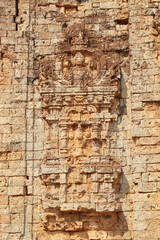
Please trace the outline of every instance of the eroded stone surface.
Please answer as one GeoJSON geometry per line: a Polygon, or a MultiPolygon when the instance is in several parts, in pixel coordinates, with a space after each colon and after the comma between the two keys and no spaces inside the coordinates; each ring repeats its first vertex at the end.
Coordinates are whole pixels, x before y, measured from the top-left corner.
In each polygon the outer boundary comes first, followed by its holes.
{"type": "Polygon", "coordinates": [[[64,1],[58,0],[21,0],[0,1],[0,133],[0,239],[5,240],[97,240],[116,239],[132,240],[158,240],[160,235],[159,210],[160,193],[159,162],[159,83],[159,39],[159,17],[160,5],[159,0],[111,0],[107,1],[81,0],[64,1]]]}

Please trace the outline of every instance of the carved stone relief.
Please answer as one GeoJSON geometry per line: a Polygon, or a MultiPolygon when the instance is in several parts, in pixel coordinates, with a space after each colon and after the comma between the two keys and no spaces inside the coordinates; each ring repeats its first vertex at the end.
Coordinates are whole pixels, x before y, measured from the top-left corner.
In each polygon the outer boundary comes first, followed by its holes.
{"type": "MultiPolygon", "coordinates": [[[[92,216],[99,217],[101,222],[105,214],[110,213],[112,218],[116,218],[115,212],[119,211],[118,194],[118,181],[121,169],[119,160],[110,155],[109,147],[110,131],[110,123],[118,117],[117,106],[115,99],[119,91],[119,66],[116,62],[108,69],[106,55],[97,48],[90,47],[88,33],[81,25],[76,24],[67,29],[66,34],[66,41],[58,47],[58,52],[54,59],[49,58],[43,59],[40,63],[39,77],[40,79],[46,138],[44,147],[45,154],[40,173],[43,187],[43,194],[42,204],[44,213],[42,218],[45,227],[51,231],[60,230],[72,231],[84,229],[85,223],[82,216],[88,219],[92,216]],[[73,211],[75,220],[69,221],[70,215],[73,211]],[[63,216],[64,211],[67,215],[63,216]],[[59,217],[57,220],[57,213],[59,217]]],[[[100,227],[98,222],[97,228],[100,227]]],[[[117,60],[119,58],[117,53],[117,60]]]]}

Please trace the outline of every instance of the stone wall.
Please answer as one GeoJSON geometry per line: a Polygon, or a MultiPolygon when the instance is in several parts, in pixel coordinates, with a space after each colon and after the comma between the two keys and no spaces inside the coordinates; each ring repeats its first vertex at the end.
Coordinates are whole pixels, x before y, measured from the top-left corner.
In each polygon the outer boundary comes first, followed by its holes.
{"type": "Polygon", "coordinates": [[[97,240],[117,239],[132,240],[160,240],[160,182],[159,133],[160,79],[159,75],[160,15],[160,2],[156,0],[110,0],[106,1],[82,0],[10,0],[4,1],[0,0],[0,65],[1,69],[0,80],[0,137],[1,141],[0,150],[0,239],[5,240],[97,240]]]}

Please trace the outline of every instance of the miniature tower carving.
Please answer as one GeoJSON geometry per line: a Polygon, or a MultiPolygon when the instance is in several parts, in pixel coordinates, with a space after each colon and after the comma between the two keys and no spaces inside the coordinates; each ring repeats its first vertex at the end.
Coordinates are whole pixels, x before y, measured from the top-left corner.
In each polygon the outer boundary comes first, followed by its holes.
{"type": "MultiPolygon", "coordinates": [[[[68,29],[66,36],[66,41],[59,45],[57,54],[54,59],[43,59],[40,64],[40,71],[39,76],[41,83],[41,91],[45,124],[45,132],[46,136],[45,147],[45,155],[43,163],[41,167],[40,175],[44,188],[44,197],[42,205],[45,213],[44,222],[47,228],[53,231],[66,229],[62,223],[59,229],[56,224],[49,224],[49,219],[54,217],[54,211],[58,211],[60,214],[64,212],[68,213],[73,212],[80,213],[89,212],[98,213],[115,212],[119,210],[119,204],[117,199],[118,185],[118,180],[121,170],[119,161],[109,154],[109,135],[110,122],[117,120],[118,112],[112,110],[112,106],[119,90],[119,66],[117,63],[108,69],[106,56],[101,49],[90,47],[88,33],[81,25],[75,24],[68,29]]],[[[83,220],[78,228],[83,228],[83,220]]]]}

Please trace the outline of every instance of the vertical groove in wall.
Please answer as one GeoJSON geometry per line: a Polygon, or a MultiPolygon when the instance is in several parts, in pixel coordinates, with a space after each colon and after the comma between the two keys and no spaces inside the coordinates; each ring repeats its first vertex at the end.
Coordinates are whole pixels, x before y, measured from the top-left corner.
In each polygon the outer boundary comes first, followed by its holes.
{"type": "Polygon", "coordinates": [[[16,12],[16,16],[19,16],[19,0],[15,0],[16,12]]]}
{"type": "MultiPolygon", "coordinates": [[[[35,163],[34,165],[35,157],[35,131],[34,133],[35,125],[35,108],[36,106],[35,101],[34,97],[35,99],[35,94],[34,81],[33,83],[33,155],[32,160],[33,158],[32,167],[32,185],[33,189],[32,192],[33,190],[32,194],[33,192],[32,201],[32,215],[31,232],[31,239],[33,240],[34,238],[34,232],[33,228],[34,224],[34,197],[35,193],[34,192],[34,184],[35,186],[34,180],[35,177],[34,174],[35,163]]],[[[36,20],[36,10],[37,0],[34,0],[33,13],[32,19],[33,18],[34,18],[32,32],[34,34],[36,23],[37,25],[36,20]]],[[[32,48],[33,46],[32,53],[33,61],[32,65],[33,63],[33,69],[34,67],[34,58],[35,44],[35,40],[33,37],[33,44],[32,48]]]]}
{"type": "MultiPolygon", "coordinates": [[[[28,143],[28,115],[27,117],[28,108],[29,90],[29,78],[30,60],[30,26],[30,0],[28,0],[28,33],[27,31],[28,39],[28,54],[27,58],[28,58],[27,62],[28,62],[27,70],[26,87],[26,106],[25,110],[26,126],[25,143],[25,175],[27,178],[27,161],[28,143]]],[[[24,205],[24,231],[23,235],[24,239],[27,234],[27,195],[26,197],[27,191],[27,181],[25,185],[26,189],[26,193],[24,197],[25,198],[24,205]]]]}
{"type": "Polygon", "coordinates": [[[16,12],[15,20],[16,24],[16,31],[18,31],[18,25],[16,21],[16,17],[20,16],[19,15],[19,0],[15,0],[15,4],[16,12]]]}

